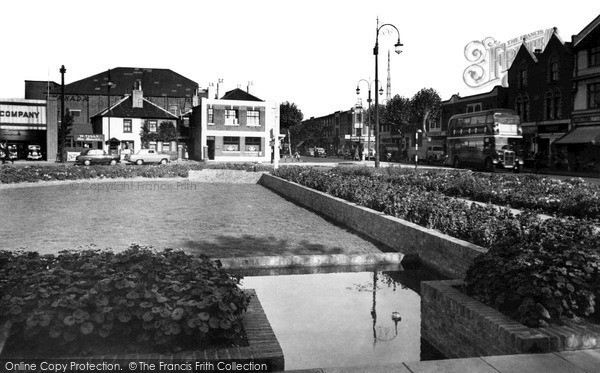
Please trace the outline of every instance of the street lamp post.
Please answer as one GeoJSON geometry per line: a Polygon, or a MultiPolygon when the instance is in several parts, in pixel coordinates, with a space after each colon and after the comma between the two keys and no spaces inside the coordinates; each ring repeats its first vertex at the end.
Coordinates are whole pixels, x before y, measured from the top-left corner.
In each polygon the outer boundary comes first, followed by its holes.
{"type": "MultiPolygon", "coordinates": [[[[372,126],[371,121],[371,105],[372,101],[371,94],[371,86],[373,82],[373,81],[368,80],[364,79],[360,79],[357,84],[356,93],[358,96],[360,93],[360,89],[359,87],[361,82],[363,82],[367,83],[368,89],[368,100],[367,98],[369,112],[368,115],[368,126],[367,124],[368,132],[367,130],[368,138],[368,159],[370,160],[370,153],[371,131],[372,126]]],[[[381,95],[383,94],[383,90],[384,89],[380,88],[379,93],[381,95]]]]}
{"type": "MultiPolygon", "coordinates": [[[[378,91],[378,57],[379,45],[378,40],[379,34],[382,28],[389,26],[393,28],[397,32],[398,36],[398,40],[395,45],[395,51],[398,55],[402,52],[400,48],[404,45],[400,41],[400,34],[398,29],[394,25],[390,24],[384,24],[379,27],[379,21],[377,18],[376,38],[376,42],[373,51],[374,56],[375,54],[375,91],[378,91]]],[[[375,162],[375,167],[379,167],[380,163],[379,148],[380,147],[379,140],[379,107],[378,98],[375,94],[375,141],[376,145],[375,162]]]]}

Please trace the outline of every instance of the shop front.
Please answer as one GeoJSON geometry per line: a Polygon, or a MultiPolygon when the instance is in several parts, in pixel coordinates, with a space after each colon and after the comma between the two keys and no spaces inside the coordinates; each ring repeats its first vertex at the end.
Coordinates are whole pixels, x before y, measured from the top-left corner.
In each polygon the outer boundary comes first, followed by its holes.
{"type": "Polygon", "coordinates": [[[45,100],[35,100],[11,99],[11,100],[0,100],[0,141],[6,144],[13,152],[17,159],[27,159],[29,145],[39,147],[42,155],[42,159],[47,159],[48,146],[46,114],[47,109],[45,100]]]}

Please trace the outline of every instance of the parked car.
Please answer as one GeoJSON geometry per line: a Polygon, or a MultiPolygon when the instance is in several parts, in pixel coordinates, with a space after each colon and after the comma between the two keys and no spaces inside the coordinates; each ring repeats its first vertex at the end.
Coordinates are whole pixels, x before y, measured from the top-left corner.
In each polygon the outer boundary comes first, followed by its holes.
{"type": "Polygon", "coordinates": [[[18,159],[18,150],[16,145],[8,145],[8,156],[11,161],[18,159]]]}
{"type": "Polygon", "coordinates": [[[135,154],[131,155],[127,155],[125,158],[126,161],[134,163],[138,165],[141,165],[145,163],[156,163],[165,164],[169,162],[170,156],[169,154],[160,153],[154,149],[141,149],[135,154]]]}
{"type": "Polygon", "coordinates": [[[327,157],[326,152],[324,148],[315,148],[314,152],[314,156],[317,157],[322,158],[327,157]]]}
{"type": "Polygon", "coordinates": [[[41,160],[42,158],[41,146],[39,145],[28,145],[27,161],[28,160],[41,160]]]}
{"type": "Polygon", "coordinates": [[[120,160],[120,155],[110,155],[105,151],[101,149],[93,149],[89,148],[83,150],[80,155],[76,156],[76,163],[85,165],[87,166],[91,164],[108,164],[113,165],[117,164],[120,160]]]}
{"type": "Polygon", "coordinates": [[[443,163],[445,159],[444,148],[441,146],[429,146],[427,150],[427,162],[430,164],[441,164],[443,163]]]}

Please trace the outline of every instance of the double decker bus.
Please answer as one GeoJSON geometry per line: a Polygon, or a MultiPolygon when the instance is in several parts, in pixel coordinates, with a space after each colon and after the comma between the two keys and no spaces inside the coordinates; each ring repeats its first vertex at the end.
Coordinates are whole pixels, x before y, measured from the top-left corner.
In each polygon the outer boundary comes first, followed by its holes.
{"type": "Polygon", "coordinates": [[[520,118],[513,110],[505,109],[493,109],[482,111],[455,115],[450,118],[448,126],[447,149],[447,155],[446,162],[453,167],[471,167],[493,172],[496,167],[511,169],[518,173],[523,166],[523,159],[516,154],[522,140],[522,131],[520,125],[520,118]]]}

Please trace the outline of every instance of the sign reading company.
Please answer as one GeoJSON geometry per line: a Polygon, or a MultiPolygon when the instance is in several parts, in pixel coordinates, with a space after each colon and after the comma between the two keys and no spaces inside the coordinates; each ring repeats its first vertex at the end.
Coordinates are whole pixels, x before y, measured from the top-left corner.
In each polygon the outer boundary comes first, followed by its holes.
{"type": "Polygon", "coordinates": [[[44,106],[21,105],[15,104],[4,104],[0,103],[0,123],[9,124],[46,125],[46,107],[44,106]]]}

